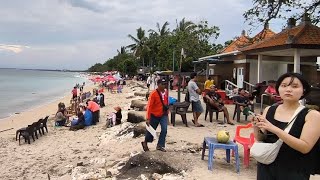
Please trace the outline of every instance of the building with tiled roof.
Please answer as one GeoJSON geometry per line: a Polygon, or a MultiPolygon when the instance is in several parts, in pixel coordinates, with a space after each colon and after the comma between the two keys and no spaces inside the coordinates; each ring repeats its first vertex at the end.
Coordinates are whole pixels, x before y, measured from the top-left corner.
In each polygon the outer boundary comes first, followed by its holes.
{"type": "Polygon", "coordinates": [[[317,78],[317,65],[316,67],[317,56],[320,56],[320,29],[318,26],[312,25],[307,15],[302,20],[300,24],[296,25],[295,19],[289,19],[287,27],[279,33],[275,33],[268,27],[256,35],[252,39],[243,34],[227,47],[219,54],[199,58],[198,62],[207,62],[207,77],[210,73],[221,81],[225,80],[229,80],[239,87],[244,87],[251,84],[255,84],[262,81],[275,80],[282,74],[288,72],[299,72],[308,78],[310,83],[315,83],[319,81],[317,78]]]}

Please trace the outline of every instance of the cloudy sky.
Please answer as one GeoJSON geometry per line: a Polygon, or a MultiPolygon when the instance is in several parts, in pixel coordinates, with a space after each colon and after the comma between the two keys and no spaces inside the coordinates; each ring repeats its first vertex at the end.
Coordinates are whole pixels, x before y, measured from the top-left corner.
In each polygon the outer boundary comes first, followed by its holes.
{"type": "MultiPolygon", "coordinates": [[[[250,0],[170,0],[68,0],[11,0],[0,2],[0,67],[33,68],[66,69],[86,69],[97,62],[102,63],[117,54],[117,49],[131,43],[130,39],[126,36],[129,34],[135,35],[137,28],[141,27],[146,30],[151,29],[156,29],[156,24],[158,21],[161,25],[167,20],[170,24],[170,29],[174,29],[176,20],[180,20],[184,17],[188,20],[195,22],[202,20],[208,20],[209,24],[219,26],[221,35],[215,43],[223,43],[241,34],[241,30],[250,28],[244,22],[242,14],[252,6],[250,0]]],[[[273,30],[279,33],[279,26],[277,27],[270,25],[273,30]]]]}

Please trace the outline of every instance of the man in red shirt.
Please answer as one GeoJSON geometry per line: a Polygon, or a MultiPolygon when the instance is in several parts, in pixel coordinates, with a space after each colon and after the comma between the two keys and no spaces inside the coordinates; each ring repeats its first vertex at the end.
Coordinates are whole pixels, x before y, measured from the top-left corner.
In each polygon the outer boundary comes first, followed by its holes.
{"type": "MultiPolygon", "coordinates": [[[[146,123],[147,127],[151,125],[153,129],[156,129],[160,122],[161,128],[161,132],[158,141],[157,147],[156,149],[161,151],[166,152],[165,145],[165,141],[167,132],[168,118],[168,98],[165,93],[165,89],[167,85],[167,83],[164,79],[160,79],[158,80],[157,81],[157,89],[151,92],[148,102],[147,107],[146,119],[147,119],[146,123]]],[[[150,132],[147,131],[145,135],[145,141],[141,142],[144,151],[149,151],[147,144],[148,142],[152,142],[153,141],[153,137],[150,132]]]]}
{"type": "Polygon", "coordinates": [[[87,109],[89,109],[92,113],[92,124],[95,125],[98,121],[99,123],[100,109],[99,105],[95,102],[89,99],[86,104],[87,104],[87,109]]]}

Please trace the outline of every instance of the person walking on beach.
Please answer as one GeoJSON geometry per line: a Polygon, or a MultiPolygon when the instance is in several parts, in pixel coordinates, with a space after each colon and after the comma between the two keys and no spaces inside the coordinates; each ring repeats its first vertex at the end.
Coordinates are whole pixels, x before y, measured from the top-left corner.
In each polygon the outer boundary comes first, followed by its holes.
{"type": "Polygon", "coordinates": [[[188,84],[187,90],[188,90],[190,98],[189,96],[189,98],[192,105],[192,108],[194,120],[192,120],[196,127],[203,127],[203,125],[198,122],[198,119],[202,112],[203,112],[203,108],[201,104],[201,102],[199,96],[201,93],[201,91],[195,82],[197,77],[197,73],[193,72],[192,74],[191,72],[190,78],[191,78],[188,84]]]}
{"type": "MultiPolygon", "coordinates": [[[[147,118],[146,125],[150,126],[154,129],[155,129],[157,128],[160,123],[161,127],[161,132],[158,141],[157,147],[156,149],[161,151],[166,152],[165,146],[165,142],[167,133],[168,117],[168,98],[166,97],[165,90],[167,83],[164,79],[159,79],[157,82],[157,89],[151,92],[148,102],[147,107],[146,120],[147,118]]],[[[141,143],[144,151],[149,151],[149,149],[147,143],[153,141],[153,137],[150,132],[147,131],[145,135],[145,140],[141,143]]]]}
{"type": "Polygon", "coordinates": [[[72,94],[72,99],[75,100],[73,99],[77,98],[77,87],[75,86],[71,92],[72,94]]]}
{"type": "Polygon", "coordinates": [[[277,92],[283,100],[283,104],[270,106],[265,109],[262,115],[258,115],[252,119],[254,126],[254,135],[257,140],[266,143],[274,143],[280,138],[283,142],[275,160],[269,165],[258,162],[257,167],[257,180],[275,180],[279,179],[288,180],[308,180],[311,174],[319,173],[320,167],[320,120],[320,113],[316,111],[304,107],[296,116],[292,126],[288,133],[284,131],[289,122],[293,119],[292,117],[297,109],[300,107],[299,100],[307,96],[310,91],[310,84],[305,80],[301,74],[295,73],[287,73],[279,77],[275,87],[277,92]]]}
{"type": "Polygon", "coordinates": [[[149,75],[146,82],[147,84],[148,92],[150,89],[150,84],[152,83],[151,76],[152,75],[149,75]]]}
{"type": "Polygon", "coordinates": [[[95,102],[89,99],[86,104],[87,104],[87,109],[89,109],[92,113],[92,124],[95,125],[96,125],[97,122],[99,122],[100,110],[100,109],[99,105],[95,102]]]}

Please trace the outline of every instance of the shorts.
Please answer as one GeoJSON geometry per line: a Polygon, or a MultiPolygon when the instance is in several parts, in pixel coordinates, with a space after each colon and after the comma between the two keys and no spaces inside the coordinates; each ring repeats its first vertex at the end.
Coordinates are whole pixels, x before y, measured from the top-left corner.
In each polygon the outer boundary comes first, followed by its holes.
{"type": "Polygon", "coordinates": [[[151,87],[150,86],[150,84],[147,84],[147,88],[151,87]]]}
{"type": "Polygon", "coordinates": [[[203,108],[201,104],[201,101],[199,100],[197,101],[193,102],[195,101],[190,102],[192,103],[192,111],[195,112],[202,113],[203,112],[203,108]]]}
{"type": "Polygon", "coordinates": [[[209,106],[212,108],[218,110],[222,110],[224,106],[223,104],[219,104],[218,107],[211,105],[209,106]]]}

